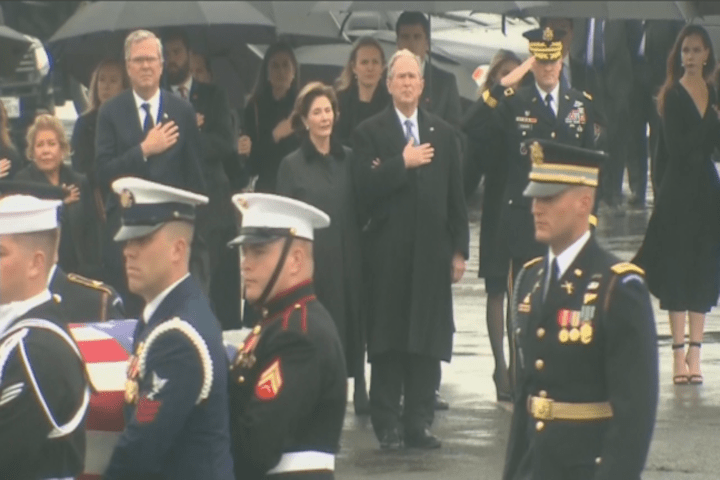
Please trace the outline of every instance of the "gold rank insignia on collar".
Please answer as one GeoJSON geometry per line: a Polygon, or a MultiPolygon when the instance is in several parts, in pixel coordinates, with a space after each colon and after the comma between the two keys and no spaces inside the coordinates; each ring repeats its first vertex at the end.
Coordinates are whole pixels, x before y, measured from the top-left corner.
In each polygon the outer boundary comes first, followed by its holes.
{"type": "Polygon", "coordinates": [[[570,295],[572,294],[574,290],[574,285],[569,281],[565,281],[561,286],[561,288],[565,289],[568,295],[570,295]]]}

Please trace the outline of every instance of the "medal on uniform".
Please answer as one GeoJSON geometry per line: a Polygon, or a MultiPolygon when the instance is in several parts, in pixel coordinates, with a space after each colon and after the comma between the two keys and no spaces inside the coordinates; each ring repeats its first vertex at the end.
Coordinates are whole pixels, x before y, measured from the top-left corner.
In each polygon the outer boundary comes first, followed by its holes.
{"type": "Polygon", "coordinates": [[[523,313],[529,313],[531,310],[530,299],[531,301],[531,295],[527,294],[523,300],[521,304],[518,305],[518,312],[523,313]]]}
{"type": "Polygon", "coordinates": [[[144,349],[144,342],[140,342],[137,347],[135,354],[130,357],[127,370],[127,378],[125,384],[125,393],[124,397],[126,402],[130,404],[134,403],[138,400],[139,388],[138,379],[140,372],[140,368],[139,359],[144,349]]]}
{"type": "Polygon", "coordinates": [[[593,331],[592,326],[590,322],[585,322],[580,329],[580,339],[583,344],[587,345],[592,341],[593,331]]]}
{"type": "Polygon", "coordinates": [[[580,312],[578,311],[572,311],[571,314],[570,319],[571,319],[570,323],[573,328],[576,328],[580,326],[580,312]]]}
{"type": "Polygon", "coordinates": [[[570,330],[569,337],[571,342],[577,342],[580,338],[580,332],[578,328],[573,328],[570,330]]]}
{"type": "Polygon", "coordinates": [[[558,324],[561,328],[558,335],[558,338],[561,343],[566,343],[569,338],[568,326],[570,322],[570,318],[572,317],[572,311],[566,309],[562,309],[558,311],[558,324]]]}
{"type": "Polygon", "coordinates": [[[561,344],[562,343],[567,343],[569,339],[569,333],[567,329],[568,328],[563,328],[559,331],[558,338],[561,344]]]}

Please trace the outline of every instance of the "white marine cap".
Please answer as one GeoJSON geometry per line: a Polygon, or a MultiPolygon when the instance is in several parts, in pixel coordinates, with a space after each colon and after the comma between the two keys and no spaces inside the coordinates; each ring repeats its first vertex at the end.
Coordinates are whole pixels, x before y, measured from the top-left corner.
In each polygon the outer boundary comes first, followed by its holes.
{"type": "Polygon", "coordinates": [[[314,229],[324,228],[330,226],[330,218],[326,213],[319,209],[301,201],[278,195],[259,193],[240,193],[232,197],[233,202],[242,214],[242,222],[239,236],[230,242],[230,245],[258,243],[266,243],[283,237],[295,237],[310,240],[314,239],[314,229]]]}
{"type": "Polygon", "coordinates": [[[159,183],[133,177],[124,177],[112,182],[112,188],[120,197],[122,225],[114,238],[118,242],[146,236],[157,230],[164,224],[171,221],[185,221],[193,224],[195,220],[195,206],[208,203],[208,197],[159,183]]]}
{"type": "Polygon", "coordinates": [[[0,198],[0,235],[19,234],[51,230],[58,228],[60,207],[63,203],[58,200],[44,200],[28,195],[13,194],[0,198]]]}

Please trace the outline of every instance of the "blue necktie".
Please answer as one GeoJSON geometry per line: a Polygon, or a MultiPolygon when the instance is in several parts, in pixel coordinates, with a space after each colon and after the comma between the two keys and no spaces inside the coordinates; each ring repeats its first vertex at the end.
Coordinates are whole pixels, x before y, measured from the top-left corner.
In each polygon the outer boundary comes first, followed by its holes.
{"type": "Polygon", "coordinates": [[[411,137],[412,138],[414,139],[415,145],[419,144],[418,140],[413,133],[413,123],[410,119],[404,121],[406,128],[405,137],[406,141],[409,141],[411,137]]]}
{"type": "Polygon", "coordinates": [[[143,130],[145,134],[156,125],[152,116],[149,103],[144,103],[140,106],[145,110],[146,114],[145,119],[143,125],[143,130]]]}
{"type": "Polygon", "coordinates": [[[545,103],[548,109],[548,110],[553,117],[555,117],[555,112],[553,108],[552,107],[552,103],[553,99],[552,94],[548,93],[545,97],[545,103]]]}

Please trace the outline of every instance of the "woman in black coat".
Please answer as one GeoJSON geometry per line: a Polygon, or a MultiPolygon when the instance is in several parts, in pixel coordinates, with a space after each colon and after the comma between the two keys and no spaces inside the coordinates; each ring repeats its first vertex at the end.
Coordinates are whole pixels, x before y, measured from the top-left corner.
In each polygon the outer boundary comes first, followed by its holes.
{"type": "Polygon", "coordinates": [[[0,100],[0,178],[8,180],[12,179],[15,175],[23,166],[23,161],[14,145],[10,137],[9,127],[9,123],[6,110],[3,103],[0,100]]]}
{"type": "Polygon", "coordinates": [[[64,271],[92,278],[98,278],[100,271],[100,240],[96,226],[98,219],[91,203],[88,184],[85,176],[75,172],[63,163],[71,151],[61,122],[55,117],[48,114],[40,114],[36,118],[27,133],[27,156],[33,162],[15,175],[15,180],[48,184],[61,187],[67,191],[62,211],[61,234],[59,247],[58,264],[64,271]]]}
{"type": "Polygon", "coordinates": [[[355,43],[349,57],[348,61],[336,83],[336,89],[339,107],[339,114],[334,131],[334,136],[344,145],[349,146],[353,131],[357,125],[366,119],[380,112],[390,104],[391,98],[387,90],[384,79],[385,59],[384,52],[378,41],[370,37],[361,37],[355,43]]]}
{"type": "Polygon", "coordinates": [[[290,118],[299,87],[297,60],[291,47],[287,43],[279,42],[269,46],[263,59],[254,90],[244,110],[243,134],[238,141],[238,154],[248,156],[247,166],[251,175],[257,177],[254,187],[255,192],[275,193],[278,168],[281,161],[286,155],[298,148],[298,139],[293,133],[290,118]]]}
{"type": "Polygon", "coordinates": [[[717,94],[707,80],[716,67],[710,37],[702,26],[688,25],[680,33],[669,57],[667,78],[658,95],[658,103],[667,162],[643,244],[634,261],[646,271],[646,279],[651,292],[660,299],[660,307],[669,312],[673,343],[675,384],[700,384],[703,380],[700,368],[700,348],[703,337],[705,316],[717,303],[720,290],[720,179],[711,158],[714,148],[720,147],[720,125],[717,94]],[[685,351],[685,320],[689,318],[689,349],[685,351]]]}
{"type": "Polygon", "coordinates": [[[368,403],[364,375],[364,365],[360,302],[362,276],[359,237],[360,233],[355,206],[353,184],[351,176],[352,152],[332,137],[334,121],[337,116],[337,102],[333,89],[319,82],[309,83],[300,93],[292,117],[295,130],[302,133],[301,147],[283,159],[279,169],[276,193],[306,202],[326,212],[331,218],[330,226],[315,233],[314,247],[315,273],[315,288],[319,300],[327,309],[336,324],[345,351],[348,376],[355,378],[355,407],[366,408],[368,403]]]}

